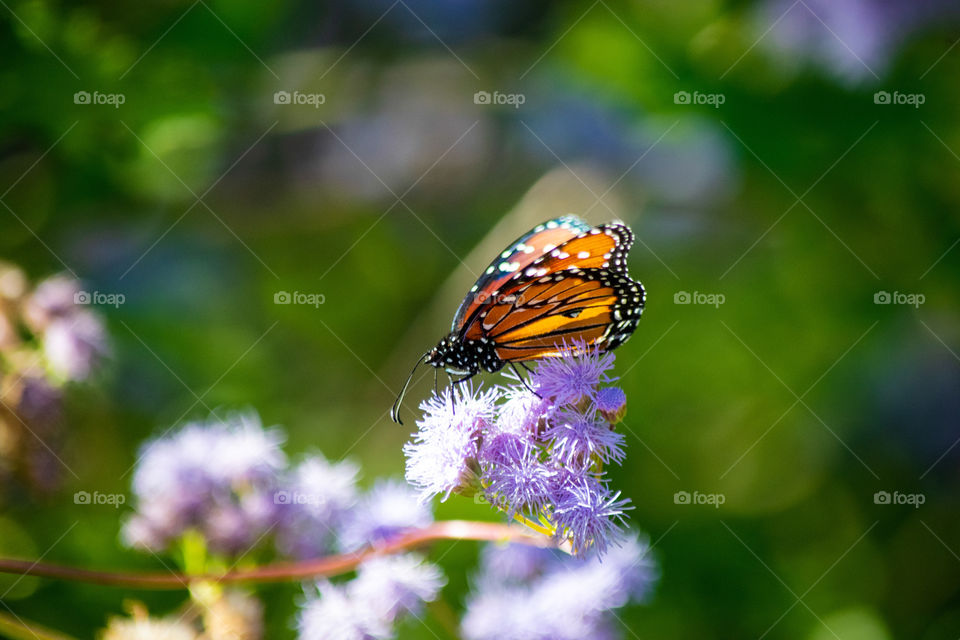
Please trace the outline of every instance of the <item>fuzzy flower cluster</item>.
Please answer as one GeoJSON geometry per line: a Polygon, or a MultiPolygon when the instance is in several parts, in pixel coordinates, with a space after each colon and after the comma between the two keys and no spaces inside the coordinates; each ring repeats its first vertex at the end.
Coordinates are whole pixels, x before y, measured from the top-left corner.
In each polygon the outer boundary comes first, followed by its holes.
{"type": "MultiPolygon", "coordinates": [[[[297,561],[351,551],[383,542],[410,529],[428,526],[433,522],[432,514],[407,484],[397,480],[379,480],[365,493],[357,486],[358,467],[349,461],[332,462],[317,453],[291,465],[281,447],[286,436],[277,428],[264,428],[255,413],[239,413],[192,423],[147,443],[142,449],[133,478],[136,510],[124,525],[123,538],[128,545],[158,553],[180,548],[186,558],[188,546],[202,540],[202,555],[219,564],[194,564],[190,569],[201,571],[257,550],[297,561]]],[[[433,600],[446,581],[439,568],[412,554],[371,559],[359,566],[356,577],[346,582],[321,581],[310,587],[297,621],[301,640],[352,639],[363,640],[393,637],[393,625],[402,617],[419,612],[423,601],[433,600]]],[[[116,626],[160,624],[153,619],[117,621],[116,626]]],[[[205,637],[215,638],[208,628],[205,637]]]]}
{"type": "Polygon", "coordinates": [[[404,449],[407,458],[406,477],[425,501],[439,495],[445,501],[453,492],[468,496],[480,493],[509,516],[555,535],[559,541],[568,541],[577,556],[592,552],[605,553],[609,544],[616,542],[629,502],[610,487],[603,468],[624,460],[624,436],[614,429],[625,413],[626,396],[609,375],[615,355],[579,346],[574,356],[542,360],[529,377],[529,386],[521,380],[510,387],[475,391],[467,384],[453,386],[423,402],[417,433],[404,449]]]}
{"type": "Polygon", "coordinates": [[[50,277],[32,286],[23,270],[0,260],[0,441],[3,445],[0,455],[0,485],[5,493],[18,486],[40,493],[53,492],[60,484],[63,468],[64,412],[66,406],[63,384],[86,381],[96,375],[108,353],[107,337],[101,317],[91,308],[89,298],[75,279],[61,275],[50,277]]]}
{"type": "Polygon", "coordinates": [[[192,423],[147,443],[142,449],[132,480],[136,511],[125,523],[122,537],[129,546],[157,552],[173,549],[187,534],[200,534],[209,553],[229,558],[272,545],[277,554],[291,559],[307,559],[360,548],[432,522],[431,510],[417,501],[416,494],[403,482],[381,480],[365,493],[357,487],[358,467],[349,461],[332,462],[315,453],[292,465],[281,448],[286,436],[277,428],[264,428],[255,413],[239,413],[192,423]]]}
{"type": "Polygon", "coordinates": [[[612,610],[633,602],[642,602],[647,599],[658,577],[658,570],[645,541],[633,534],[601,560],[595,557],[582,562],[574,561],[559,551],[516,545],[489,545],[485,548],[461,624],[461,635],[466,640],[577,640],[583,638],[611,639],[620,637],[612,610]]]}
{"type": "Polygon", "coordinates": [[[362,640],[385,639],[394,637],[393,627],[397,620],[404,615],[419,616],[424,602],[434,600],[446,581],[439,568],[425,561],[415,553],[375,558],[362,564],[355,578],[345,583],[335,584],[327,581],[319,582],[314,589],[308,590],[307,599],[298,616],[297,623],[300,640],[362,640]]]}

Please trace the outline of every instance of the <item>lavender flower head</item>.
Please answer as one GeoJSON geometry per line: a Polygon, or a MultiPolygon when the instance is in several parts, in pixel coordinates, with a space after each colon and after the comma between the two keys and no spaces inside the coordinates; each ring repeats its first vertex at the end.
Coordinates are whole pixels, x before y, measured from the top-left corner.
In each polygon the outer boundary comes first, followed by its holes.
{"type": "Polygon", "coordinates": [[[376,545],[411,529],[426,527],[434,521],[430,507],[419,500],[416,492],[407,484],[397,480],[381,480],[376,483],[345,516],[342,526],[338,532],[339,546],[342,551],[352,551],[370,544],[376,545]]]}
{"type": "Polygon", "coordinates": [[[123,538],[128,545],[156,551],[167,549],[185,533],[192,530],[202,534],[212,552],[229,556],[245,552],[263,536],[276,521],[276,504],[274,498],[279,470],[285,467],[286,459],[281,449],[283,434],[276,429],[264,429],[258,417],[252,413],[230,415],[223,421],[213,418],[205,422],[190,423],[175,433],[158,438],[144,445],[134,474],[133,485],[137,510],[124,526],[123,538]]]}
{"type": "Polygon", "coordinates": [[[413,553],[396,556],[380,557],[369,560],[359,567],[356,578],[346,583],[336,584],[326,581],[319,582],[314,590],[310,591],[298,617],[297,624],[300,640],[368,640],[394,637],[393,626],[404,615],[419,615],[424,601],[434,600],[446,581],[439,569],[413,553]]]}
{"type": "Polygon", "coordinates": [[[42,281],[23,303],[24,321],[41,342],[48,366],[52,373],[62,380],[84,380],[90,376],[109,352],[106,333],[101,318],[83,305],[89,304],[89,294],[82,291],[79,281],[67,276],[57,275],[42,281]]]}
{"type": "Polygon", "coordinates": [[[280,523],[277,534],[278,549],[285,555],[299,559],[319,557],[332,551],[336,542],[336,533],[357,501],[358,491],[356,484],[359,468],[350,461],[334,463],[328,461],[319,453],[302,460],[284,479],[281,488],[274,492],[280,523]]]}
{"type": "Polygon", "coordinates": [[[418,422],[418,431],[404,449],[407,457],[407,479],[420,493],[422,500],[457,493],[468,496],[482,491],[489,502],[507,514],[570,544],[577,555],[606,551],[610,543],[616,543],[629,502],[608,486],[603,466],[624,461],[624,436],[613,428],[625,413],[626,397],[621,389],[610,386],[615,355],[579,344],[571,346],[573,355],[540,361],[528,380],[532,391],[519,379],[512,387],[479,391],[465,384],[450,388],[422,403],[423,416],[418,422]]]}
{"type": "Polygon", "coordinates": [[[403,447],[407,458],[406,479],[421,492],[421,498],[426,501],[436,495],[441,495],[445,501],[452,492],[463,490],[476,484],[478,467],[477,456],[481,434],[487,429],[495,411],[495,404],[500,395],[497,390],[479,391],[475,393],[468,383],[456,391],[450,388],[420,404],[425,416],[418,422],[419,430],[412,441],[403,447]]]}
{"type": "Polygon", "coordinates": [[[632,602],[643,602],[649,595],[658,577],[657,567],[650,555],[647,543],[634,534],[601,560],[595,557],[581,563],[558,551],[512,545],[502,546],[488,545],[483,552],[480,567],[467,600],[467,608],[461,624],[461,634],[467,640],[559,640],[587,638],[616,638],[613,610],[632,602]]]}

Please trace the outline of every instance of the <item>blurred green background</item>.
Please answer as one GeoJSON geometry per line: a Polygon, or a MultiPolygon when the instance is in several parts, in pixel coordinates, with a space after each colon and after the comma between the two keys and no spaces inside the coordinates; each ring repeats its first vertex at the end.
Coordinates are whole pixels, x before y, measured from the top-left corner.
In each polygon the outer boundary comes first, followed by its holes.
{"type": "MultiPolygon", "coordinates": [[[[125,305],[102,308],[115,348],[107,375],[70,394],[64,461],[75,471],[51,497],[9,499],[0,518],[0,552],[92,567],[163,568],[159,560],[123,549],[116,540],[123,509],[73,504],[74,491],[127,492],[137,448],[151,434],[221,407],[251,407],[288,430],[290,453],[316,450],[361,462],[365,480],[402,473],[406,429],[389,422],[388,410],[412,362],[440,337],[476,273],[509,241],[543,219],[570,212],[596,222],[622,217],[639,236],[629,266],[650,292],[646,313],[634,337],[618,351],[617,370],[628,395],[628,459],[614,480],[636,504],[630,521],[651,535],[664,575],[652,603],[619,611],[625,638],[948,639],[960,636],[960,522],[957,517],[960,405],[960,248],[959,11],[954,3],[865,0],[748,2],[411,0],[327,3],[178,0],[140,4],[6,0],[0,9],[0,252],[35,278],[71,271],[92,290],[126,295],[125,305]],[[281,291],[323,294],[321,306],[274,304],[281,291]],[[923,505],[882,504],[879,493],[923,495],[923,505]],[[683,504],[683,493],[722,495],[723,505],[683,504]]],[[[161,614],[182,602],[183,593],[158,594],[24,579],[0,601],[3,610],[87,638],[132,597],[161,614]]],[[[463,544],[435,547],[451,582],[425,623],[443,639],[463,597],[477,548],[463,544]]],[[[271,639],[289,637],[298,585],[264,588],[271,639]]],[[[438,509],[438,517],[492,518],[484,506],[456,498],[438,509]]],[[[433,384],[427,372],[408,396],[407,415],[433,384]]],[[[419,624],[406,624],[401,637],[434,637],[419,624]]]]}

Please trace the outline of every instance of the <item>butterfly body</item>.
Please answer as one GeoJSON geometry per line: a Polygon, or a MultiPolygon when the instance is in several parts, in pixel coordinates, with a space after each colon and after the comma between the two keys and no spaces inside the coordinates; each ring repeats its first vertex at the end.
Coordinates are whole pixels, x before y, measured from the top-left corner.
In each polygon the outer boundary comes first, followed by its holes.
{"type": "MultiPolygon", "coordinates": [[[[513,243],[490,264],[464,299],[455,315],[450,332],[419,361],[464,377],[461,381],[482,371],[496,372],[506,365],[573,353],[578,345],[611,351],[628,339],[636,327],[645,304],[645,289],[627,274],[626,257],[635,237],[624,223],[615,222],[594,227],[573,216],[563,216],[539,225],[513,243]]],[[[403,395],[402,391],[393,410],[393,418],[399,422],[396,412],[403,395]]]]}
{"type": "Polygon", "coordinates": [[[426,355],[424,362],[438,368],[442,368],[448,373],[455,375],[475,375],[482,369],[492,373],[500,370],[506,364],[497,355],[493,344],[485,339],[475,340],[465,338],[454,332],[445,337],[426,355]]]}

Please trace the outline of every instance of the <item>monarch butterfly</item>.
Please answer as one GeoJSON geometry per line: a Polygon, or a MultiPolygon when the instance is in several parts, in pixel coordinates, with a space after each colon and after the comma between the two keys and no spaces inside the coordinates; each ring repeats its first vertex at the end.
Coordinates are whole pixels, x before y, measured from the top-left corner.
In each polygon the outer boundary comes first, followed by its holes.
{"type": "Polygon", "coordinates": [[[458,384],[484,370],[494,373],[508,364],[516,371],[516,364],[541,358],[568,355],[578,344],[612,350],[628,339],[638,324],[645,302],[645,291],[641,283],[630,278],[627,272],[626,258],[634,239],[632,231],[622,222],[614,222],[594,227],[570,214],[545,222],[517,239],[490,264],[465,297],[455,315],[450,333],[418,360],[392,408],[391,418],[402,425],[397,411],[418,365],[425,362],[452,375],[464,376],[452,383],[458,384]]]}

